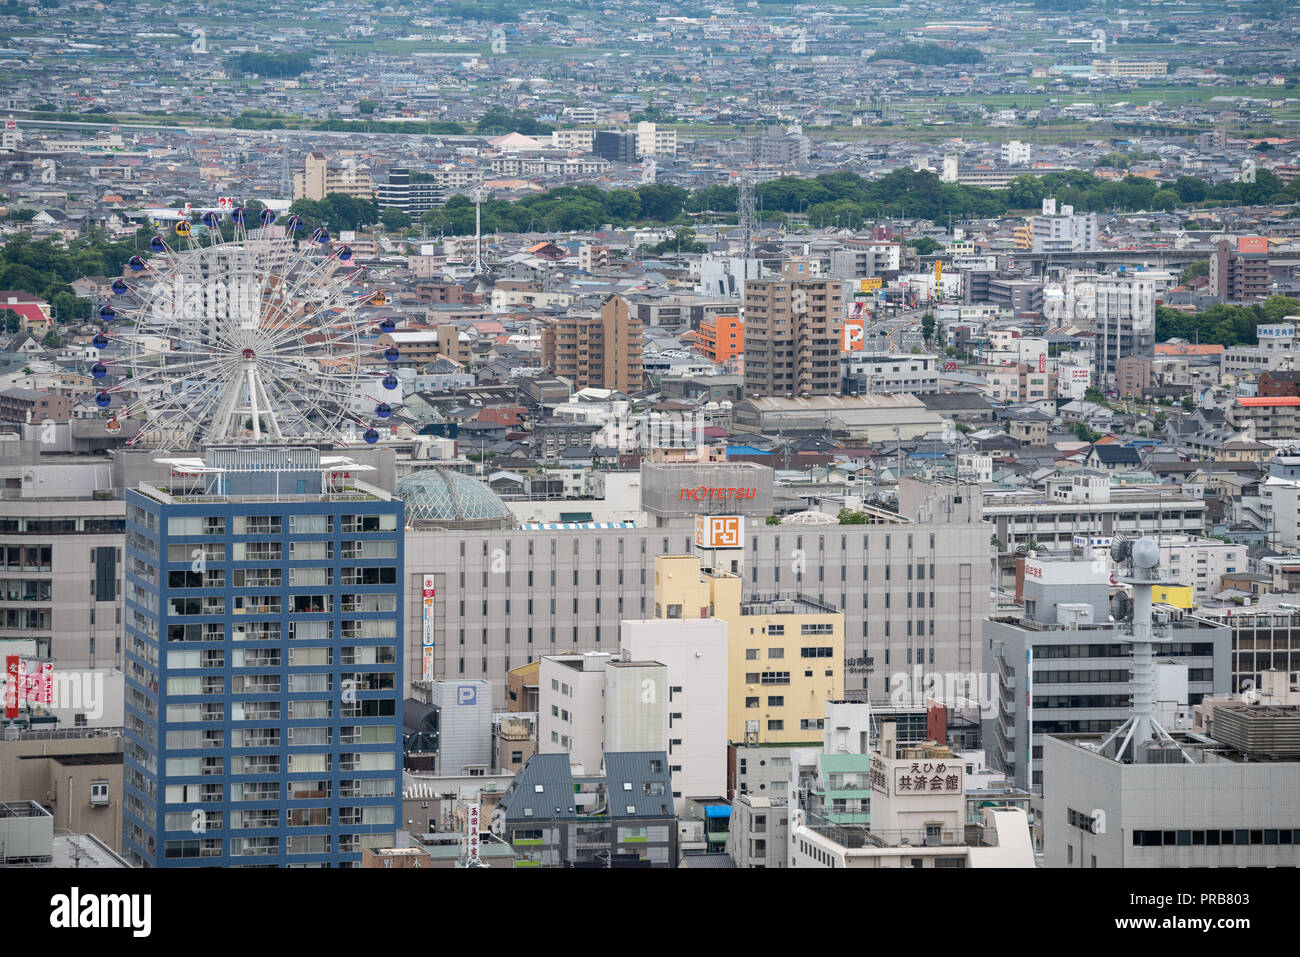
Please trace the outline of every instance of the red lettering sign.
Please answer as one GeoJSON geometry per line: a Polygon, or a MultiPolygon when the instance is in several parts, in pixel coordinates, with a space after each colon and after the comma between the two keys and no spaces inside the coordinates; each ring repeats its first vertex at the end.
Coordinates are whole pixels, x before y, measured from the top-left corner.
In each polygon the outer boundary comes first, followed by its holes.
{"type": "Polygon", "coordinates": [[[707,501],[751,499],[756,497],[757,488],[715,488],[703,486],[693,488],[680,488],[679,493],[679,501],[689,500],[699,502],[707,501]]]}

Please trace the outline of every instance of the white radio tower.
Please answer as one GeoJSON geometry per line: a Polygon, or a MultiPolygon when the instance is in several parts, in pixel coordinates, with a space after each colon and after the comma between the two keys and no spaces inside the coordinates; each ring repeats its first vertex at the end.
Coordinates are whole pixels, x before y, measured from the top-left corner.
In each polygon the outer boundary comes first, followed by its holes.
{"type": "MultiPolygon", "coordinates": [[[[1115,760],[1141,763],[1141,749],[1153,740],[1178,747],[1172,736],[1155,720],[1156,688],[1154,646],[1170,641],[1171,635],[1167,620],[1156,623],[1152,595],[1154,586],[1178,584],[1173,581],[1163,579],[1159,572],[1160,548],[1157,539],[1145,537],[1133,542],[1117,536],[1111,544],[1111,555],[1117,563],[1128,563],[1130,571],[1119,580],[1133,588],[1132,603],[1122,591],[1112,601],[1112,610],[1117,623],[1115,636],[1132,644],[1131,680],[1132,714],[1102,744],[1099,750],[1104,753],[1117,738],[1123,737],[1114,754],[1115,760]],[[1127,634],[1122,630],[1125,622],[1129,624],[1127,634]]],[[[1179,748],[1188,762],[1192,759],[1179,748]]]]}
{"type": "Polygon", "coordinates": [[[754,238],[757,228],[756,203],[752,179],[745,173],[741,173],[738,191],[738,216],[743,248],[742,254],[746,262],[754,257],[754,238]]]}
{"type": "Polygon", "coordinates": [[[483,275],[484,269],[482,255],[481,206],[486,188],[481,180],[474,190],[475,208],[475,243],[473,265],[473,271],[475,276],[483,275]]]}

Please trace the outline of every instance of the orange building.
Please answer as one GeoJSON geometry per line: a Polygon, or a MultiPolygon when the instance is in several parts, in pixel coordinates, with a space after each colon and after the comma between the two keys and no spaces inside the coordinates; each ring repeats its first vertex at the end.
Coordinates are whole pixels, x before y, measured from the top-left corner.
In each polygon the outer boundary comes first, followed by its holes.
{"type": "Polygon", "coordinates": [[[696,350],[714,363],[722,364],[744,354],[744,332],[742,320],[737,316],[707,316],[702,319],[698,331],[698,338],[695,346],[696,350]]]}

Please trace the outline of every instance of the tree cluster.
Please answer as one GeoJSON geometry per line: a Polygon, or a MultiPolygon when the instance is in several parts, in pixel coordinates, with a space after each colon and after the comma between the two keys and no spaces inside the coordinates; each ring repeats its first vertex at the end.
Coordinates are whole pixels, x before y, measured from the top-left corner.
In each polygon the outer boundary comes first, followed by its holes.
{"type": "Polygon", "coordinates": [[[355,230],[380,222],[380,212],[374,200],[358,198],[338,193],[330,193],[322,200],[299,199],[290,206],[290,212],[299,215],[304,223],[305,231],[313,229],[318,225],[327,224],[333,230],[355,230]]]}
{"type": "Polygon", "coordinates": [[[1282,296],[1272,296],[1257,304],[1249,305],[1217,304],[1202,312],[1190,314],[1166,307],[1156,307],[1156,340],[1163,341],[1173,337],[1193,342],[1224,345],[1228,347],[1240,344],[1257,344],[1256,324],[1281,322],[1287,315],[1300,315],[1300,300],[1282,296]]]}

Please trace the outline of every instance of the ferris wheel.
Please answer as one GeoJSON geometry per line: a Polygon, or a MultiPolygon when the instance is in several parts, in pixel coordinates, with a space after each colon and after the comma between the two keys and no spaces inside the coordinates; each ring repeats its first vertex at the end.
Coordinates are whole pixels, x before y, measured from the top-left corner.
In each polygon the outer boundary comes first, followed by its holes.
{"type": "MultiPolygon", "coordinates": [[[[379,348],[369,336],[396,328],[391,317],[377,321],[357,315],[362,307],[387,305],[386,296],[369,285],[349,246],[333,242],[325,226],[303,239],[304,223],[294,214],[277,227],[273,211],[264,208],[251,224],[245,209],[234,208],[227,219],[217,211],[204,214],[200,226],[181,219],[170,234],[153,236],[150,257],[133,256],[127,264],[131,277],[112,282],[112,300],[99,309],[100,330],[91,342],[100,351],[118,337],[128,346],[129,374],[114,385],[97,390],[95,398],[109,434],[118,434],[129,417],[137,425],[126,444],[170,451],[215,444],[374,443],[395,405],[381,397],[399,387],[390,365],[400,358],[397,347],[379,348]]],[[[101,357],[90,369],[93,379],[105,379],[109,371],[101,357]]]]}

